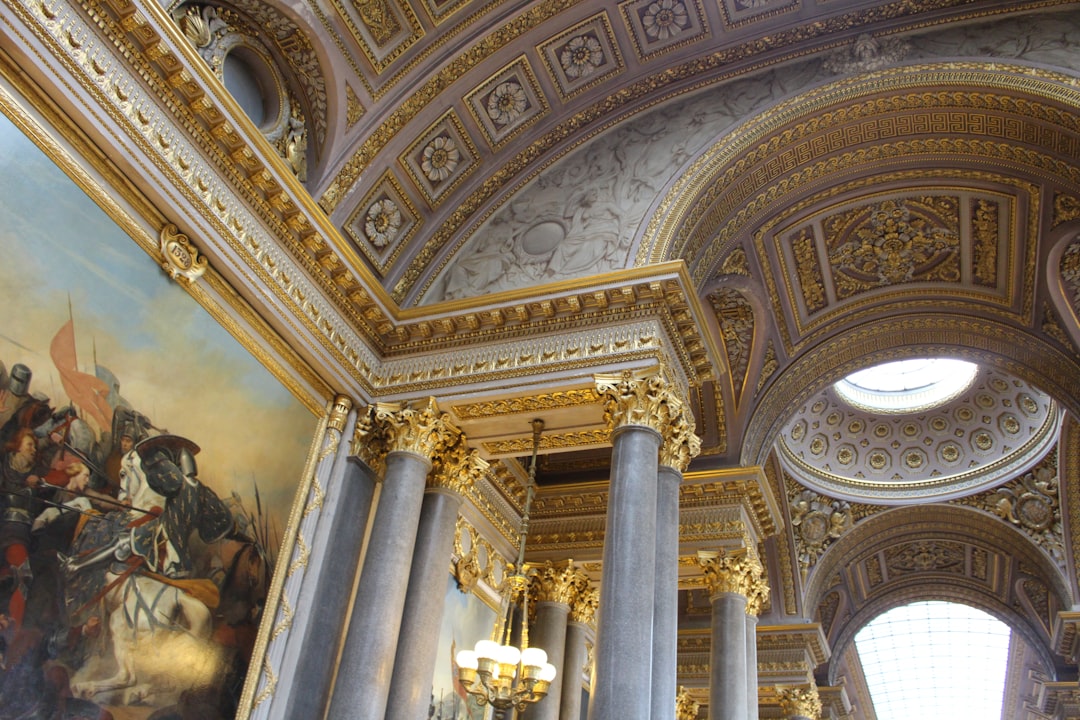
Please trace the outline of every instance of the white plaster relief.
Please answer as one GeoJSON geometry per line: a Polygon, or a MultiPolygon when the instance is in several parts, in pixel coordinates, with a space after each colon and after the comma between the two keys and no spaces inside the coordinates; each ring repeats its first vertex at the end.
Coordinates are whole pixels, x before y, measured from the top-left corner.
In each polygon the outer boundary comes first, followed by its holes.
{"type": "MultiPolygon", "coordinates": [[[[727,130],[787,97],[835,77],[818,57],[715,87],[638,116],[586,144],[541,173],[497,211],[468,238],[418,302],[422,304],[513,289],[629,267],[633,264],[632,248],[650,206],[701,151],[715,143],[727,130]],[[561,227],[565,239],[543,254],[527,253],[522,244],[533,228],[552,223],[561,227]]],[[[1080,71],[1080,11],[1006,19],[905,37],[908,63],[934,58],[991,57],[1047,64],[1069,71],[1080,71]]]]}

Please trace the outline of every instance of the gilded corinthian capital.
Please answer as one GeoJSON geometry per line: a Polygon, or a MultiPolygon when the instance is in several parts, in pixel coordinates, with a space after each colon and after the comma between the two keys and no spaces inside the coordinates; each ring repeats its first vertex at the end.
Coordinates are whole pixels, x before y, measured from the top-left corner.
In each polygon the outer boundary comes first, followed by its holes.
{"type": "Polygon", "coordinates": [[[738,553],[727,553],[722,551],[718,553],[698,552],[698,562],[704,571],[705,580],[713,597],[722,593],[737,593],[747,598],[749,607],[749,600],[758,592],[764,576],[764,568],[756,555],[746,551],[738,553]]]}
{"type": "Polygon", "coordinates": [[[568,606],[572,605],[581,593],[588,590],[588,577],[574,565],[572,559],[561,563],[553,563],[549,561],[537,568],[532,580],[533,602],[547,602],[560,603],[568,606]]]}
{"type": "Polygon", "coordinates": [[[351,448],[351,454],[359,458],[373,470],[377,477],[382,477],[385,469],[386,441],[385,435],[380,424],[375,421],[375,411],[373,407],[369,407],[358,414],[354,430],[351,448]]]}
{"type": "Polygon", "coordinates": [[[692,413],[685,403],[679,402],[677,408],[674,404],[670,405],[670,420],[661,431],[663,440],[660,449],[658,464],[674,468],[680,472],[684,472],[692,459],[700,453],[701,447],[701,440],[695,433],[695,421],[692,413]]]}
{"type": "Polygon", "coordinates": [[[382,426],[385,433],[387,452],[410,452],[431,460],[441,451],[457,442],[461,431],[451,423],[449,415],[439,410],[434,398],[429,398],[425,403],[414,405],[402,403],[378,403],[375,407],[374,420],[382,426]]]}
{"type": "Polygon", "coordinates": [[[676,720],[697,720],[700,710],[700,704],[694,700],[685,687],[680,687],[676,699],[676,720]]]}
{"type": "Polygon", "coordinates": [[[595,615],[599,602],[599,592],[598,588],[592,587],[586,584],[575,596],[572,600],[570,607],[570,620],[576,622],[592,626],[595,621],[595,615]]]}
{"type": "Polygon", "coordinates": [[[818,720],[823,710],[817,687],[813,685],[808,686],[776,688],[781,710],[787,718],[808,718],[818,720]]]}
{"type": "Polygon", "coordinates": [[[662,433],[671,422],[673,414],[682,404],[672,390],[669,382],[655,370],[643,371],[626,370],[618,374],[597,374],[595,378],[597,393],[606,400],[605,418],[612,429],[627,426],[645,426],[662,433]]]}
{"type": "Polygon", "coordinates": [[[427,481],[427,486],[445,488],[463,496],[488,472],[490,465],[487,461],[480,457],[478,451],[467,447],[464,435],[459,435],[456,442],[439,453],[433,459],[433,467],[427,481]]]}

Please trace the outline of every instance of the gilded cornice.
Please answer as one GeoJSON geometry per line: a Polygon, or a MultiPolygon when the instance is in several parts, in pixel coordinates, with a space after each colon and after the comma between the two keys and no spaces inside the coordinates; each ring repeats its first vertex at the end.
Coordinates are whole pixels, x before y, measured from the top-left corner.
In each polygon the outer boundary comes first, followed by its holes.
{"type": "MultiPolygon", "coordinates": [[[[609,92],[595,103],[563,120],[550,132],[504,163],[471,195],[457,203],[457,209],[443,221],[420,252],[416,255],[391,293],[396,301],[401,302],[425,275],[427,280],[420,293],[425,292],[457,249],[497,208],[491,205],[470,224],[470,231],[462,233],[462,227],[495,196],[511,197],[544,169],[631,115],[677,97],[808,54],[812,43],[817,42],[816,50],[845,45],[858,28],[880,22],[909,20],[892,32],[930,27],[938,23],[989,17],[1006,12],[1010,8],[967,9],[968,0],[932,0],[916,8],[909,2],[899,1],[847,13],[771,33],[730,47],[718,48],[609,92]],[[958,9],[951,17],[922,18],[922,14],[951,8],[958,9]],[[447,246],[453,239],[457,247],[445,253],[447,246]]],[[[666,197],[657,215],[666,215],[680,197],[677,192],[666,197]]],[[[647,242],[642,244],[635,266],[644,266],[658,260],[648,257],[647,242]]],[[[1062,4],[1064,0],[1053,0],[1024,9],[1062,4]]],[[[665,253],[664,257],[677,257],[672,253],[665,253]]]]}
{"type": "Polygon", "coordinates": [[[810,672],[830,658],[831,652],[827,640],[820,623],[802,623],[795,625],[758,625],[757,632],[759,655],[795,651],[804,659],[804,669],[810,672]]]}
{"type": "Polygon", "coordinates": [[[684,482],[680,491],[680,507],[687,508],[727,504],[743,507],[750,526],[752,536],[759,541],[774,535],[785,526],[777,499],[765,478],[765,474],[759,466],[712,471],[696,471],[684,474],[684,482]]]}
{"type": "Polygon", "coordinates": [[[589,590],[589,577],[575,566],[571,559],[560,563],[547,562],[533,569],[531,580],[531,599],[532,603],[547,602],[571,606],[575,604],[580,594],[589,590]]]}
{"type": "MultiPolygon", "coordinates": [[[[594,404],[600,401],[599,396],[593,388],[578,389],[488,401],[483,401],[453,406],[450,411],[459,420],[466,420],[520,414],[527,414],[563,408],[594,404]]],[[[542,436],[540,449],[544,448],[543,443],[547,436],[542,436]]]]}

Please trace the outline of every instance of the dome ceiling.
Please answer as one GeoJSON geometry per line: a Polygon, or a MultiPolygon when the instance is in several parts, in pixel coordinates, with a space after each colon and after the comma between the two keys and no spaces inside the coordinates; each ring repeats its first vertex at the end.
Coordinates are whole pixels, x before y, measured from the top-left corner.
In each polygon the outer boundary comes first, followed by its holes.
{"type": "Polygon", "coordinates": [[[784,427],[776,445],[785,468],[804,485],[831,496],[849,500],[893,505],[948,499],[975,492],[1012,477],[1043,455],[1056,437],[1059,411],[1051,398],[1029,384],[997,370],[982,368],[966,391],[935,407],[912,413],[882,413],[846,403],[831,385],[818,393],[798,409],[784,427]]]}

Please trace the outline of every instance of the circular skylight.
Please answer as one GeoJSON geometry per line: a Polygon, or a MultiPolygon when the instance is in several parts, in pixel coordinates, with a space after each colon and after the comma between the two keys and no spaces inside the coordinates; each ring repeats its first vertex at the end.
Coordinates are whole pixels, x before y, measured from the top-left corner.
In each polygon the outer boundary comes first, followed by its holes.
{"type": "Polygon", "coordinates": [[[920,411],[940,405],[954,398],[969,387],[977,375],[978,365],[964,361],[945,358],[917,358],[880,364],[851,374],[833,385],[836,391],[847,403],[863,409],[893,413],[920,411]]]}

